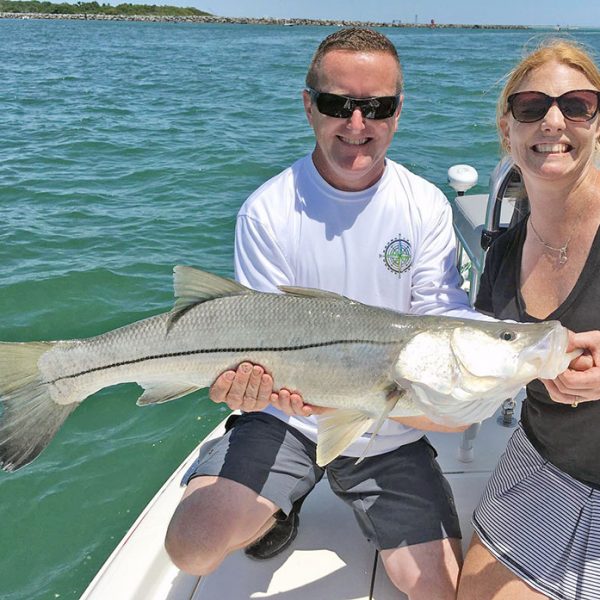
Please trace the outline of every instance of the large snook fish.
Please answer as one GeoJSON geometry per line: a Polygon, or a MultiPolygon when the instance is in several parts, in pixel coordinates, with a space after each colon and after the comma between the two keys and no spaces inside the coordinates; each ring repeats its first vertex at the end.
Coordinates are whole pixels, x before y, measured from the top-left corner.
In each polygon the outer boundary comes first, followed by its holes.
{"type": "Polygon", "coordinates": [[[538,377],[553,378],[568,366],[567,332],[557,321],[531,325],[463,320],[446,317],[408,315],[365,305],[332,293],[298,288],[283,288],[284,294],[257,293],[235,282],[188,267],[177,266],[174,271],[176,303],[173,310],[88,339],[29,343],[0,343],[0,465],[9,472],[31,461],[45,448],[66,418],[84,399],[102,388],[125,382],[138,382],[145,390],[138,400],[139,406],[168,401],[209,386],[221,372],[247,360],[262,365],[275,375],[275,385],[300,390],[307,403],[340,409],[319,416],[318,463],[325,465],[371,427],[374,432],[388,416],[426,415],[441,423],[468,423],[490,416],[503,400],[515,394],[526,382],[538,377]]]}

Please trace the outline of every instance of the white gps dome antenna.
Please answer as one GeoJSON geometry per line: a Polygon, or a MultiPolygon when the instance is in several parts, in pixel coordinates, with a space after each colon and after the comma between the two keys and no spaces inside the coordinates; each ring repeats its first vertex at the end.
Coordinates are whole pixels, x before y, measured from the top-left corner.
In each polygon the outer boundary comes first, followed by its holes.
{"type": "Polygon", "coordinates": [[[465,192],[477,184],[478,180],[478,174],[475,168],[465,164],[458,164],[450,167],[448,170],[447,176],[449,185],[456,191],[459,196],[464,195],[465,192]]]}

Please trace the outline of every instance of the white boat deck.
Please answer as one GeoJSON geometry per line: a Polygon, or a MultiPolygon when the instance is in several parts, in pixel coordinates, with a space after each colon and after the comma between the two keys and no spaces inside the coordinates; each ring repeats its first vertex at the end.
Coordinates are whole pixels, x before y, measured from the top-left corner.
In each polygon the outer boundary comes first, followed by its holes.
{"type": "MultiPolygon", "coordinates": [[[[372,546],[364,540],[349,508],[332,494],[326,481],[322,481],[309,496],[301,510],[298,536],[290,548],[279,556],[267,561],[249,560],[241,550],[229,556],[214,574],[200,579],[180,572],[170,561],[163,548],[163,540],[169,519],[182,494],[179,482],[188,465],[197,455],[196,449],[165,484],[135,523],[82,596],[83,600],[243,600],[259,598],[283,600],[305,600],[309,598],[333,600],[386,600],[404,597],[391,584],[372,546]]],[[[463,546],[467,546],[471,534],[470,515],[513,429],[500,426],[493,417],[486,421],[473,443],[474,455],[472,462],[461,462],[458,457],[462,434],[432,434],[428,436],[439,451],[439,461],[453,489],[464,535],[463,546]]]]}

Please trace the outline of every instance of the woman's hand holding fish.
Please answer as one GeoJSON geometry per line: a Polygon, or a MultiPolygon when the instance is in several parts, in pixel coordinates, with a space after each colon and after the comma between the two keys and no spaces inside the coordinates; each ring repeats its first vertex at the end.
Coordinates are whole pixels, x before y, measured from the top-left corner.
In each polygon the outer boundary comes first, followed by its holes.
{"type": "Polygon", "coordinates": [[[542,380],[546,387],[552,399],[556,402],[569,404],[575,407],[580,403],[600,399],[600,331],[588,331],[590,332],[577,333],[569,332],[569,344],[567,353],[578,348],[583,349],[583,353],[571,362],[568,369],[553,380],[542,380]]]}

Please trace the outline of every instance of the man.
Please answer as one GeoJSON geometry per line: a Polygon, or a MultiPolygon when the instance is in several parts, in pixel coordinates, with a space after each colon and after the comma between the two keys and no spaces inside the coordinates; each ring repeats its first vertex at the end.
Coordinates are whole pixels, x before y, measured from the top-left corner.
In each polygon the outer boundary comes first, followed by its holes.
{"type": "MultiPolygon", "coordinates": [[[[369,304],[409,312],[472,316],[455,267],[455,245],[449,203],[437,188],[385,157],[398,125],[402,104],[402,71],[395,47],[385,36],[368,29],[342,29],[324,39],[311,62],[303,95],[305,111],[317,139],[314,151],[259,188],[245,203],[237,217],[235,271],[239,281],[257,290],[277,292],[278,284],[327,289],[369,304]]],[[[211,399],[245,411],[225,437],[202,456],[189,477],[187,489],[169,527],[165,546],[177,566],[196,575],[211,572],[233,550],[248,546],[273,528],[277,514],[289,515],[325,472],[315,462],[316,421],[313,415],[322,409],[304,404],[300,395],[286,390],[272,392],[272,379],[259,365],[242,364],[237,371],[224,373],[212,386],[211,399]]],[[[422,429],[443,429],[422,417],[387,420],[370,445],[365,459],[356,465],[371,437],[366,433],[326,467],[333,491],[352,507],[364,534],[378,548],[391,581],[412,599],[454,599],[461,557],[459,524],[450,491],[422,429]]]]}

